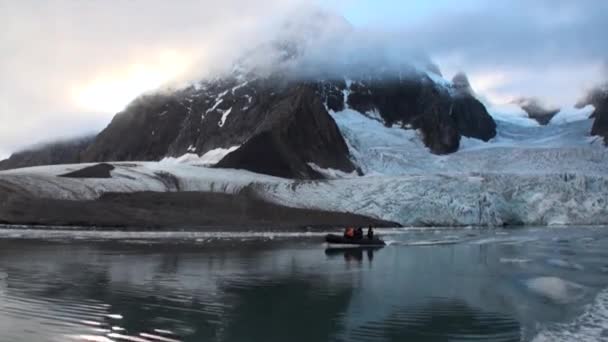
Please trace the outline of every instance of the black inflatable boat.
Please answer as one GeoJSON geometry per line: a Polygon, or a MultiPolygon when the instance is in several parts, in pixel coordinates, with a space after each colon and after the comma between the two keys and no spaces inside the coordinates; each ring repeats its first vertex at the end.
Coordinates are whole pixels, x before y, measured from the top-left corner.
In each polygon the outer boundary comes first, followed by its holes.
{"type": "Polygon", "coordinates": [[[329,244],[330,247],[342,248],[345,247],[381,247],[387,245],[384,241],[378,238],[369,239],[366,237],[359,239],[349,238],[345,238],[344,236],[333,234],[328,234],[325,238],[325,242],[329,244]]]}

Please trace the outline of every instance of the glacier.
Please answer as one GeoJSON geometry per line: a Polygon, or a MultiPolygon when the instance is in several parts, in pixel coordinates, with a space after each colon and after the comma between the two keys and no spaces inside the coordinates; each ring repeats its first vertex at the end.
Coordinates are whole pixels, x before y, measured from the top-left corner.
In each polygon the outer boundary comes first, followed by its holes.
{"type": "Polygon", "coordinates": [[[113,163],[112,177],[103,179],[79,179],[58,176],[95,164],[80,164],[34,167],[0,172],[0,188],[44,198],[92,200],[107,192],[172,191],[198,191],[236,193],[245,189],[268,201],[287,206],[357,213],[397,222],[405,226],[492,226],[515,225],[591,225],[608,224],[608,150],[595,138],[588,135],[593,121],[587,115],[588,109],[561,114],[546,127],[531,123],[521,116],[496,115],[497,137],[487,142],[463,137],[459,152],[448,155],[432,155],[420,140],[416,130],[388,127],[378,118],[370,117],[347,108],[343,111],[331,113],[346,141],[355,164],[361,169],[363,176],[325,170],[314,164],[309,166],[331,178],[326,180],[293,180],[263,175],[241,170],[211,168],[207,166],[239,146],[218,150],[202,157],[185,156],[156,162],[129,162],[113,163]]]}

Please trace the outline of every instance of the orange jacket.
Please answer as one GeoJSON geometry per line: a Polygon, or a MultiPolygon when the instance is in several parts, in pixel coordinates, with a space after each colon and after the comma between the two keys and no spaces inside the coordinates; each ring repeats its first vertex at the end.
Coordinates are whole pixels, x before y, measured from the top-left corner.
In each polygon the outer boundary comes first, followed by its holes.
{"type": "Polygon", "coordinates": [[[354,237],[354,229],[352,228],[347,228],[346,232],[346,236],[349,237],[354,237]]]}

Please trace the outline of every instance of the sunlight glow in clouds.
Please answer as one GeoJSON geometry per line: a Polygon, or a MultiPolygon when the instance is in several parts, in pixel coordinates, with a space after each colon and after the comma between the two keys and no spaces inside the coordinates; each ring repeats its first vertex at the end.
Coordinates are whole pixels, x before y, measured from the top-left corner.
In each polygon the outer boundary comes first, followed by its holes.
{"type": "Polygon", "coordinates": [[[71,90],[71,99],[78,108],[85,111],[116,113],[124,109],[129,102],[143,93],[157,89],[180,77],[191,67],[192,59],[175,51],[169,51],[161,54],[156,61],[145,63],[137,63],[121,68],[101,73],[86,83],[73,86],[71,90]]]}

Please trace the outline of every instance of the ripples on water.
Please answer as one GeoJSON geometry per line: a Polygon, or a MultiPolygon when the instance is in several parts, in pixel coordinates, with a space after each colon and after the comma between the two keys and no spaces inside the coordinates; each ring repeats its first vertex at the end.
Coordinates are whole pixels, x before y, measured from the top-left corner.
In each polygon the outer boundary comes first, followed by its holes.
{"type": "Polygon", "coordinates": [[[606,284],[608,277],[607,233],[597,228],[574,229],[536,229],[502,231],[452,230],[390,231],[384,235],[392,244],[380,250],[325,250],[319,240],[321,233],[293,234],[252,234],[73,232],[0,229],[0,323],[0,342],[75,341],[405,341],[534,341],[606,340],[608,323],[606,284]]]}

